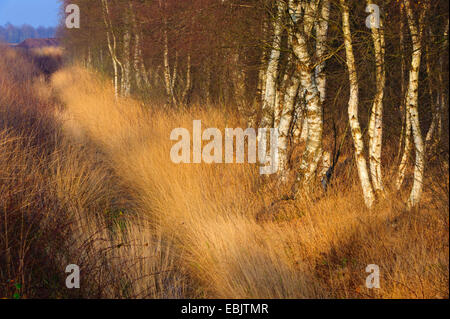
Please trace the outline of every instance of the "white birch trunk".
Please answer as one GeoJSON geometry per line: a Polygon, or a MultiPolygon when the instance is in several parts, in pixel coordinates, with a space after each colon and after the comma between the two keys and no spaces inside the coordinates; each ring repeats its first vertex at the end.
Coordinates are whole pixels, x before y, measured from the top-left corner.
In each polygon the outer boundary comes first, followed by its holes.
{"type": "MultiPolygon", "coordinates": [[[[316,56],[319,62],[315,69],[315,79],[320,95],[320,100],[323,108],[325,102],[326,96],[326,75],[324,72],[325,64],[326,43],[328,30],[330,10],[330,2],[327,0],[322,1],[322,5],[320,13],[320,18],[319,22],[315,24],[316,32],[316,56]]],[[[319,175],[322,181],[326,178],[326,174],[331,164],[330,161],[330,154],[326,151],[322,151],[322,169],[319,175]]]]}
{"type": "Polygon", "coordinates": [[[419,20],[419,25],[417,26],[412,8],[411,7],[410,0],[404,0],[407,18],[408,23],[412,39],[413,46],[413,50],[409,75],[409,80],[407,96],[407,107],[409,112],[415,148],[415,154],[414,179],[413,186],[407,204],[408,208],[410,209],[416,206],[420,201],[423,185],[424,168],[425,164],[424,143],[420,127],[418,107],[418,100],[419,78],[420,67],[422,51],[422,47],[421,43],[423,30],[423,22],[427,7],[422,9],[419,20]]]}
{"type": "Polygon", "coordinates": [[[110,19],[108,1],[106,0],[102,0],[102,9],[104,22],[106,27],[107,41],[108,48],[111,56],[114,74],[114,88],[115,96],[117,99],[120,93],[119,90],[119,66],[121,70],[123,75],[123,67],[121,63],[117,57],[116,48],[117,45],[112,24],[110,19]]]}
{"type": "Polygon", "coordinates": [[[271,53],[269,59],[266,72],[265,71],[266,82],[264,88],[264,96],[262,106],[262,111],[260,127],[263,128],[270,128],[273,117],[275,106],[278,73],[279,69],[279,62],[281,51],[281,38],[283,27],[283,23],[286,7],[284,1],[277,1],[277,13],[273,22],[274,30],[274,36],[273,36],[271,53]]]}
{"type": "Polygon", "coordinates": [[[308,134],[305,149],[299,169],[297,178],[293,189],[295,197],[301,188],[308,186],[317,168],[322,152],[322,133],[323,129],[322,114],[322,105],[319,92],[315,78],[315,71],[308,49],[307,38],[311,38],[311,31],[317,10],[318,6],[318,1],[313,1],[309,3],[302,1],[299,6],[296,6],[293,0],[289,0],[290,9],[297,8],[295,15],[300,14],[301,6],[304,5],[306,7],[303,19],[303,30],[298,30],[298,25],[294,25],[293,30],[293,34],[290,38],[292,49],[299,62],[297,66],[299,70],[299,74],[301,85],[305,92],[306,113],[308,124],[308,134]]]}
{"type": "Polygon", "coordinates": [[[364,144],[358,119],[359,87],[356,68],[350,29],[349,14],[349,9],[346,0],[340,0],[342,11],[343,28],[347,65],[349,74],[350,88],[350,95],[348,105],[348,112],[351,131],[355,147],[355,157],[359,176],[363,192],[365,204],[368,208],[372,207],[375,199],[367,168],[367,164],[364,155],[364,144]]]}
{"type": "Polygon", "coordinates": [[[300,82],[299,77],[295,75],[287,79],[287,88],[284,97],[284,106],[281,113],[278,129],[279,129],[278,142],[278,149],[279,147],[278,156],[279,156],[278,163],[279,166],[278,169],[282,181],[285,182],[287,178],[288,170],[288,154],[289,130],[291,126],[296,102],[296,98],[298,93],[300,82]]]}
{"type": "MultiPolygon", "coordinates": [[[[373,27],[371,29],[373,43],[374,47],[376,68],[376,92],[372,107],[371,115],[369,123],[369,162],[372,182],[375,193],[383,193],[384,189],[382,178],[381,165],[382,135],[382,125],[383,103],[385,84],[385,73],[384,52],[385,48],[384,41],[384,34],[383,23],[380,16],[379,28],[373,27]]],[[[368,0],[368,4],[372,4],[373,0],[368,0]]]]}
{"type": "Polygon", "coordinates": [[[326,190],[328,185],[328,181],[329,177],[327,175],[331,166],[331,155],[329,152],[325,151],[323,151],[322,158],[322,168],[319,175],[320,175],[322,184],[324,190],[326,190]]]}
{"type": "Polygon", "coordinates": [[[330,10],[330,3],[328,0],[324,0],[322,4],[320,20],[316,25],[316,55],[319,62],[315,69],[315,76],[318,89],[320,93],[320,99],[322,104],[324,103],[326,96],[326,76],[323,71],[325,67],[325,61],[326,43],[328,30],[330,10]]]}
{"type": "Polygon", "coordinates": [[[408,108],[406,106],[406,98],[407,100],[405,85],[405,74],[406,70],[405,61],[404,24],[404,13],[403,4],[400,7],[400,37],[401,71],[401,93],[402,99],[400,107],[400,111],[402,115],[402,129],[399,144],[399,150],[397,158],[401,157],[398,168],[395,180],[395,186],[397,190],[400,190],[404,180],[406,169],[407,164],[411,149],[411,125],[408,108]]]}
{"type": "MultiPolygon", "coordinates": [[[[174,85],[175,81],[171,75],[171,71],[169,59],[169,50],[168,39],[167,22],[165,19],[164,24],[164,44],[163,61],[164,67],[163,71],[164,75],[164,81],[168,103],[175,105],[177,104],[175,98],[173,90],[174,85]]],[[[177,62],[178,58],[176,55],[174,70],[174,77],[176,74],[177,62]]]]}
{"type": "Polygon", "coordinates": [[[141,31],[137,24],[136,17],[132,3],[130,1],[129,5],[131,17],[131,21],[133,26],[134,38],[134,43],[133,66],[135,73],[135,79],[137,88],[141,90],[144,88],[144,85],[149,88],[150,84],[148,76],[143,59],[143,55],[141,45],[141,40],[142,36],[141,31]]]}
{"type": "Polygon", "coordinates": [[[407,164],[411,149],[411,127],[410,114],[407,108],[406,112],[404,137],[404,148],[401,160],[399,165],[398,172],[396,179],[395,184],[397,190],[400,190],[404,180],[406,169],[407,164]]]}

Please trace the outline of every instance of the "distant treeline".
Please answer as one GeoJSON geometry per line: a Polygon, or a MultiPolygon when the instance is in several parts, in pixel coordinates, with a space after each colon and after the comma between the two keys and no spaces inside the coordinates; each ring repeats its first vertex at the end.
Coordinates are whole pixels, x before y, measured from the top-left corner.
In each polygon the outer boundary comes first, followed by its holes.
{"type": "Polygon", "coordinates": [[[21,26],[14,26],[9,23],[3,26],[0,26],[0,41],[11,43],[19,43],[26,39],[31,38],[53,38],[56,31],[56,27],[44,27],[40,26],[36,28],[25,24],[21,26]]]}

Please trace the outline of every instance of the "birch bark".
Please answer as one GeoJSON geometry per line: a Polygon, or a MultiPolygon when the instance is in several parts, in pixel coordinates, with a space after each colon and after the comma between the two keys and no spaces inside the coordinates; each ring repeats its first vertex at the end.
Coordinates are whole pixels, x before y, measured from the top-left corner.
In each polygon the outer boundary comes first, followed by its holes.
{"type": "MultiPolygon", "coordinates": [[[[384,193],[384,187],[382,179],[381,164],[382,139],[383,123],[383,102],[386,77],[384,58],[385,54],[385,46],[383,22],[380,16],[379,28],[373,27],[371,29],[373,43],[374,47],[376,68],[376,92],[372,107],[368,133],[369,133],[369,162],[372,182],[374,190],[377,194],[384,193]]],[[[371,5],[374,1],[368,0],[368,4],[371,5]]]]}
{"type": "Polygon", "coordinates": [[[326,43],[328,30],[330,10],[330,3],[328,0],[324,0],[322,4],[320,20],[316,25],[316,55],[319,62],[315,69],[315,76],[319,92],[320,92],[320,99],[322,104],[324,103],[326,96],[326,76],[324,72],[325,64],[326,43]]]}
{"type": "Polygon", "coordinates": [[[278,128],[279,132],[278,139],[278,154],[279,158],[278,163],[279,167],[278,168],[282,182],[286,182],[287,178],[288,170],[288,146],[290,129],[293,119],[294,110],[300,84],[300,80],[297,74],[293,74],[287,78],[286,89],[284,96],[283,108],[281,112],[279,124],[278,128]]]}
{"type": "Polygon", "coordinates": [[[342,11],[343,29],[346,54],[346,58],[349,75],[350,87],[350,95],[348,105],[348,113],[350,126],[355,148],[355,157],[359,176],[363,192],[365,204],[368,208],[372,207],[375,199],[373,189],[369,177],[366,160],[364,156],[364,143],[362,137],[361,130],[358,118],[359,88],[355,61],[351,36],[349,16],[349,9],[346,0],[340,0],[342,11]]]}
{"type": "MultiPolygon", "coordinates": [[[[125,29],[123,37],[123,66],[122,87],[122,92],[123,96],[129,96],[131,92],[131,52],[130,48],[131,40],[131,36],[128,22],[125,26],[125,29]]],[[[129,17],[126,18],[129,20],[129,17]]]]}
{"type": "Polygon", "coordinates": [[[402,129],[399,143],[399,147],[398,158],[401,156],[395,180],[395,187],[399,191],[403,183],[404,178],[407,164],[411,148],[411,124],[408,109],[406,106],[405,71],[406,73],[405,58],[404,28],[404,12],[403,3],[400,6],[400,37],[401,71],[401,93],[402,99],[400,107],[400,111],[402,115],[402,129]]]}
{"type": "Polygon", "coordinates": [[[311,37],[312,30],[317,14],[319,1],[312,1],[310,2],[289,0],[289,8],[294,11],[292,20],[292,35],[290,38],[290,43],[294,53],[299,62],[297,65],[301,86],[305,91],[305,97],[306,111],[308,126],[308,134],[305,149],[293,189],[294,197],[298,194],[300,190],[308,187],[315,172],[322,154],[322,133],[323,129],[322,112],[322,106],[319,89],[318,89],[315,76],[315,69],[308,51],[308,41],[311,37]],[[299,18],[303,13],[302,25],[300,25],[299,18]]]}
{"type": "Polygon", "coordinates": [[[417,25],[411,5],[410,0],[404,0],[406,14],[412,40],[413,48],[409,76],[409,81],[407,95],[407,101],[406,105],[409,112],[413,137],[415,149],[414,182],[407,204],[408,208],[410,209],[416,206],[420,201],[423,185],[423,179],[425,162],[424,143],[420,127],[418,107],[419,76],[422,51],[422,37],[424,25],[424,20],[427,9],[427,3],[426,1],[419,16],[419,24],[417,25]]]}
{"type": "Polygon", "coordinates": [[[401,160],[399,165],[398,172],[396,179],[395,184],[397,190],[400,190],[404,180],[406,168],[409,156],[411,149],[411,127],[410,114],[408,110],[406,110],[405,119],[404,143],[404,148],[401,160]]]}
{"type": "Polygon", "coordinates": [[[285,1],[277,1],[277,11],[273,23],[274,29],[274,33],[271,52],[265,74],[266,82],[264,86],[264,96],[262,106],[262,111],[260,127],[265,128],[270,127],[272,121],[275,108],[275,104],[279,67],[279,63],[281,52],[281,39],[283,28],[283,22],[286,9],[285,1]]]}
{"type": "Polygon", "coordinates": [[[108,47],[112,61],[113,68],[114,74],[114,88],[115,96],[117,99],[120,93],[119,90],[119,66],[123,74],[123,67],[117,56],[116,48],[117,46],[116,39],[110,18],[109,8],[107,0],[101,0],[103,17],[106,28],[107,42],[108,47]]]}
{"type": "Polygon", "coordinates": [[[135,79],[137,88],[141,90],[144,88],[144,85],[149,88],[150,84],[147,72],[145,68],[141,44],[142,35],[141,28],[139,28],[137,23],[136,16],[132,2],[130,2],[129,6],[134,35],[134,48],[133,61],[133,65],[135,72],[135,79]]]}
{"type": "Polygon", "coordinates": [[[176,100],[174,94],[173,88],[175,82],[173,77],[176,76],[177,62],[177,55],[175,61],[174,72],[174,76],[171,75],[171,71],[169,59],[169,50],[168,37],[167,24],[167,20],[164,20],[164,32],[163,30],[164,38],[164,43],[163,62],[164,66],[163,70],[164,74],[164,82],[169,105],[170,104],[177,105],[176,100]]]}

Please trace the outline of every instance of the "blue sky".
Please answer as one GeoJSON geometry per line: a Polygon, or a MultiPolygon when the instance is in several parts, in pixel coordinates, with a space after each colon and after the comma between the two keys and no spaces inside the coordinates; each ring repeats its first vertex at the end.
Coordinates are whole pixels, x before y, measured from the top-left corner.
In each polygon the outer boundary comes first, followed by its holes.
{"type": "Polygon", "coordinates": [[[0,25],[3,25],[9,22],[14,25],[19,26],[23,24],[28,24],[36,27],[41,25],[45,27],[53,26],[57,26],[59,19],[59,14],[60,0],[0,0],[0,25]]]}

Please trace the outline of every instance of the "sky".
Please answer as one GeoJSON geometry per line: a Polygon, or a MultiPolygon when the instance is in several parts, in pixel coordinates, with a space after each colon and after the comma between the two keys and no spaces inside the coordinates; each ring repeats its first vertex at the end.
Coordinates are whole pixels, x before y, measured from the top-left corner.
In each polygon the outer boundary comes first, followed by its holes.
{"type": "Polygon", "coordinates": [[[34,27],[42,26],[46,27],[57,26],[59,20],[60,0],[0,0],[0,25],[4,25],[8,22],[16,26],[20,26],[24,24],[28,24],[34,27]]]}

